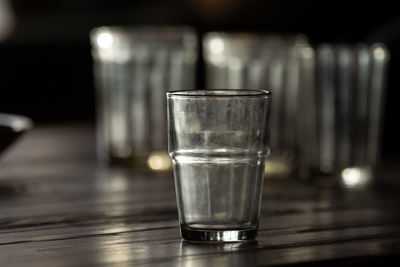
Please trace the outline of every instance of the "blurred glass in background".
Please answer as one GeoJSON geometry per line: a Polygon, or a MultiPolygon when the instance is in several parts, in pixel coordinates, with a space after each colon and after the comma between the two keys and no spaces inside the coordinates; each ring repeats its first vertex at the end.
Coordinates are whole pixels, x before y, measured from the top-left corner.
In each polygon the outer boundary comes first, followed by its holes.
{"type": "Polygon", "coordinates": [[[8,0],[0,0],[0,41],[7,38],[12,31],[14,27],[15,21],[14,15],[12,11],[9,3],[8,0]]]}
{"type": "Polygon", "coordinates": [[[171,163],[167,153],[167,122],[165,93],[170,90],[191,89],[195,87],[195,71],[197,59],[197,39],[196,32],[191,27],[144,26],[140,27],[102,27],[93,29],[90,33],[97,95],[97,134],[98,156],[99,162],[103,164],[116,164],[160,171],[171,170],[171,163]]]}
{"type": "Polygon", "coordinates": [[[319,179],[324,184],[331,184],[343,183],[345,187],[353,187],[369,184],[379,158],[380,134],[382,127],[382,114],[384,103],[385,81],[389,56],[388,49],[382,44],[373,44],[369,46],[365,44],[360,44],[355,46],[324,44],[317,47],[315,52],[308,60],[303,62],[302,72],[306,70],[307,65],[314,69],[311,74],[307,71],[301,74],[302,79],[301,83],[307,83],[300,97],[302,111],[298,113],[298,119],[301,129],[299,137],[300,151],[299,157],[303,167],[308,169],[310,175],[315,178],[335,177],[340,179],[319,179]]]}
{"type": "Polygon", "coordinates": [[[205,35],[203,39],[204,58],[206,63],[207,88],[220,89],[264,89],[272,92],[273,98],[271,124],[271,157],[267,160],[266,171],[267,176],[286,177],[293,173],[297,161],[298,139],[298,113],[302,111],[299,106],[298,96],[302,90],[301,85],[309,86],[305,83],[300,83],[301,67],[310,72],[312,66],[306,65],[301,66],[303,58],[308,59],[312,56],[313,51],[304,35],[287,36],[271,35],[261,35],[249,33],[234,33],[212,32],[205,35]]]}

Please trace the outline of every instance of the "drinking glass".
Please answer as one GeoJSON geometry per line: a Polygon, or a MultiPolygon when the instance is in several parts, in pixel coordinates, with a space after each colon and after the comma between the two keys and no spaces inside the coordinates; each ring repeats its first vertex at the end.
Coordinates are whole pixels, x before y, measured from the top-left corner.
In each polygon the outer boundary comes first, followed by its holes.
{"type": "Polygon", "coordinates": [[[365,44],[347,45],[323,44],[317,47],[314,56],[308,60],[308,64],[313,66],[312,78],[313,82],[306,86],[300,99],[303,112],[299,113],[298,120],[301,126],[301,135],[300,158],[303,166],[307,166],[314,177],[325,184],[333,184],[342,183],[347,187],[354,187],[368,184],[372,182],[373,173],[379,158],[380,133],[382,128],[382,114],[384,103],[385,82],[389,57],[389,53],[385,45],[378,43],[370,45],[365,44]],[[329,177],[336,177],[340,179],[324,179],[329,177]]]}
{"type": "Polygon", "coordinates": [[[103,164],[115,163],[130,166],[149,168],[155,170],[165,170],[171,167],[171,163],[167,153],[167,123],[165,93],[171,89],[177,90],[194,88],[195,78],[195,68],[197,57],[197,37],[195,32],[191,27],[144,26],[140,27],[101,27],[91,30],[92,55],[94,60],[94,71],[97,93],[97,142],[99,162],[103,164]]]}
{"type": "Polygon", "coordinates": [[[265,160],[269,153],[269,135],[271,95],[268,91],[256,90],[191,90],[170,92],[167,94],[169,145],[169,154],[172,159],[176,193],[182,237],[187,240],[198,241],[235,241],[250,240],[256,237],[258,227],[264,175],[265,160]]]}
{"type": "Polygon", "coordinates": [[[285,177],[292,173],[296,164],[298,147],[297,114],[302,111],[298,101],[300,93],[303,89],[300,82],[301,74],[300,64],[302,59],[309,56],[312,50],[304,35],[287,36],[275,35],[265,35],[249,33],[210,32],[203,39],[203,52],[206,64],[207,87],[217,89],[261,88],[271,91],[274,96],[274,103],[272,107],[271,124],[274,130],[271,134],[271,155],[268,159],[268,176],[285,177]]]}

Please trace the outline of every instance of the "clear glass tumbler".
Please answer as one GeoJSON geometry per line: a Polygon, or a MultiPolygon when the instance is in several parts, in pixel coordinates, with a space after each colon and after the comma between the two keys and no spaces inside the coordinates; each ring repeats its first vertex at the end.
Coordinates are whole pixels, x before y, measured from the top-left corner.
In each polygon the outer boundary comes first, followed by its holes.
{"type": "Polygon", "coordinates": [[[271,154],[267,161],[268,171],[267,176],[288,177],[294,171],[297,158],[298,143],[297,118],[302,109],[298,102],[299,96],[304,89],[302,85],[309,86],[299,81],[306,79],[309,75],[301,72],[309,72],[308,65],[300,65],[303,59],[309,57],[312,50],[305,36],[301,35],[290,36],[266,35],[247,33],[212,32],[205,35],[203,39],[203,53],[206,65],[207,87],[215,89],[268,88],[274,96],[274,104],[272,108],[271,126],[274,130],[271,134],[271,154]]]}
{"type": "Polygon", "coordinates": [[[167,153],[167,123],[165,93],[171,88],[178,90],[194,88],[197,56],[197,36],[193,28],[182,26],[171,27],[167,26],[143,26],[139,27],[101,27],[91,30],[92,55],[94,60],[94,71],[97,93],[97,133],[98,155],[99,161],[104,164],[117,164],[157,170],[164,170],[171,166],[170,160],[167,153]]]}
{"type": "Polygon", "coordinates": [[[256,237],[258,227],[264,175],[265,160],[269,153],[269,135],[271,95],[268,91],[256,90],[226,90],[217,90],[175,91],[167,93],[169,140],[169,154],[172,158],[178,207],[182,237],[187,240],[198,241],[235,241],[250,240],[256,237]]]}
{"type": "MultiPolygon", "coordinates": [[[[299,98],[302,107],[302,111],[297,118],[301,127],[300,139],[301,139],[299,152],[302,165],[307,167],[316,180],[324,185],[331,185],[342,184],[346,187],[357,187],[369,184],[373,181],[374,170],[379,160],[380,133],[382,129],[382,114],[384,103],[386,74],[390,55],[385,45],[378,43],[370,45],[365,44],[353,45],[322,44],[315,49],[315,56],[309,60],[308,64],[313,65],[312,79],[314,82],[305,87],[299,98]]],[[[304,73],[303,77],[307,77],[304,73]]]]}

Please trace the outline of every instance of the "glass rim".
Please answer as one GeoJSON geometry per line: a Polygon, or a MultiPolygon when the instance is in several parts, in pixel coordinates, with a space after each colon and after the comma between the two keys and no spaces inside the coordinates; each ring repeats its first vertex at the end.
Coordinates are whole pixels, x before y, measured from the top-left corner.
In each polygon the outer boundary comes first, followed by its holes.
{"type": "Polygon", "coordinates": [[[161,25],[145,24],[143,25],[106,25],[94,27],[90,30],[89,35],[91,38],[96,36],[97,34],[105,32],[113,34],[167,34],[171,34],[180,35],[185,33],[189,33],[196,34],[196,30],[193,26],[183,24],[175,25],[161,25]]]}
{"type": "Polygon", "coordinates": [[[205,33],[203,37],[203,42],[207,43],[215,39],[219,39],[225,42],[238,42],[242,44],[257,44],[261,42],[267,42],[280,43],[290,43],[302,41],[303,42],[308,42],[307,38],[304,34],[300,33],[288,34],[264,33],[258,33],[246,31],[211,31],[205,33]]]}
{"type": "Polygon", "coordinates": [[[179,90],[167,92],[167,98],[175,97],[202,98],[220,98],[241,97],[265,97],[270,98],[272,94],[268,90],[254,89],[196,89],[192,89],[188,90],[179,90]]]}

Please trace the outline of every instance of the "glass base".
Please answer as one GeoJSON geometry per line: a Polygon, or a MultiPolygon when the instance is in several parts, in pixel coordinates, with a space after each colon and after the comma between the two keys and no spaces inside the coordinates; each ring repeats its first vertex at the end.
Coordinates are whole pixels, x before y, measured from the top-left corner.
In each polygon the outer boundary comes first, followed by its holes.
{"type": "Polygon", "coordinates": [[[182,238],[189,241],[210,242],[238,242],[249,241],[254,240],[257,234],[257,229],[252,228],[242,229],[227,229],[223,230],[217,229],[219,230],[213,229],[200,229],[192,228],[184,226],[181,226],[181,234],[182,238]]]}

